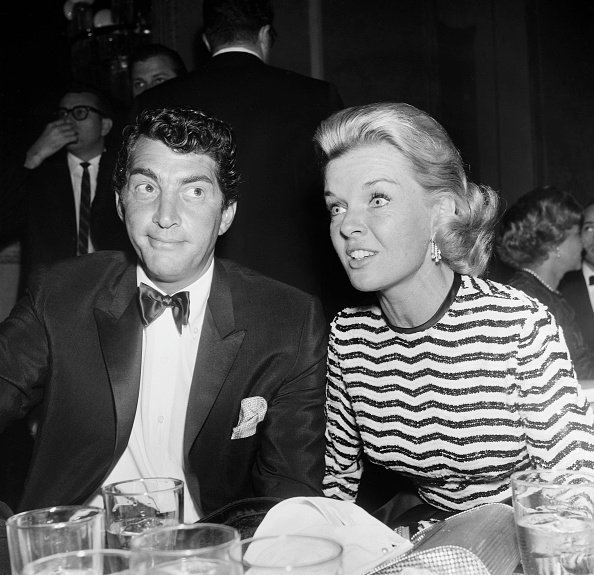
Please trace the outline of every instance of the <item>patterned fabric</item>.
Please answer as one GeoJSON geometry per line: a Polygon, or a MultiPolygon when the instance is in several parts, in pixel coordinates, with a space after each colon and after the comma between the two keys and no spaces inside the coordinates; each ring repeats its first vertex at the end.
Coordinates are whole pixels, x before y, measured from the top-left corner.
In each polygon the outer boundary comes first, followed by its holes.
{"type": "Polygon", "coordinates": [[[522,271],[517,271],[508,281],[509,285],[521,290],[532,297],[537,299],[548,308],[563,331],[564,337],[577,374],[578,379],[594,379],[594,355],[588,348],[572,307],[562,294],[550,290],[529,273],[522,271]]]}
{"type": "Polygon", "coordinates": [[[242,399],[238,424],[233,429],[231,439],[240,439],[249,437],[255,435],[258,424],[263,421],[267,410],[267,403],[266,399],[260,396],[255,396],[242,399]]]}
{"type": "Polygon", "coordinates": [[[457,511],[488,503],[503,501],[510,497],[510,474],[531,467],[594,467],[594,416],[576,379],[566,345],[553,316],[538,301],[509,286],[464,275],[451,306],[429,324],[417,329],[402,330],[388,325],[378,306],[347,308],[337,315],[331,326],[327,375],[326,476],[324,482],[326,496],[349,500],[356,497],[362,470],[361,454],[365,453],[370,461],[410,477],[416,483],[420,497],[439,508],[457,511]]]}

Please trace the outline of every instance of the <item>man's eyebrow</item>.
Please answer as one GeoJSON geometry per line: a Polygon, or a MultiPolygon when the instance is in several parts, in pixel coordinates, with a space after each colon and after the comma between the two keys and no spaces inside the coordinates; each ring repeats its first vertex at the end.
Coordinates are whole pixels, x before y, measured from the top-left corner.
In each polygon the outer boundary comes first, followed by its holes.
{"type": "Polygon", "coordinates": [[[140,167],[136,167],[130,170],[130,176],[137,175],[137,174],[146,176],[156,180],[158,179],[156,173],[152,170],[150,168],[140,167]]]}
{"type": "Polygon", "coordinates": [[[190,184],[197,182],[205,182],[210,184],[214,184],[211,178],[205,175],[201,174],[200,175],[190,176],[188,176],[178,181],[183,185],[190,184]]]}
{"type": "MultiPolygon", "coordinates": [[[[198,182],[203,182],[213,184],[213,182],[211,178],[203,174],[198,174],[194,175],[187,176],[179,180],[179,184],[184,185],[190,184],[198,182]]],[[[159,180],[158,176],[152,169],[145,167],[135,167],[130,172],[130,176],[137,175],[143,175],[151,178],[156,181],[159,180]]]]}

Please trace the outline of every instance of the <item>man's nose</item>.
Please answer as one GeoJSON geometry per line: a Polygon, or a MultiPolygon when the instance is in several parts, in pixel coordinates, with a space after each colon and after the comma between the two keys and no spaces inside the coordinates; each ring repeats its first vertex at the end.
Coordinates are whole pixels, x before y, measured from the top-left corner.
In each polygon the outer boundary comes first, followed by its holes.
{"type": "Polygon", "coordinates": [[[152,221],[162,228],[166,229],[180,224],[180,216],[178,206],[178,198],[176,197],[161,193],[156,210],[152,221]]]}

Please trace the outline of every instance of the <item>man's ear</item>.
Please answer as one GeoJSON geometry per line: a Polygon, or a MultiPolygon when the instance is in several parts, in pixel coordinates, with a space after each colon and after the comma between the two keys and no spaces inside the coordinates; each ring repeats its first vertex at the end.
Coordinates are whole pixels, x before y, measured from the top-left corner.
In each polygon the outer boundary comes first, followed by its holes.
{"type": "Polygon", "coordinates": [[[224,208],[222,212],[222,217],[221,222],[219,228],[219,236],[223,235],[230,227],[232,223],[236,213],[237,206],[237,202],[233,200],[233,202],[224,208]]]}
{"type": "Polygon", "coordinates": [[[111,118],[104,117],[103,119],[102,117],[102,122],[101,135],[104,137],[108,135],[111,130],[113,126],[113,122],[111,118]]]}
{"type": "Polygon", "coordinates": [[[270,33],[270,25],[265,25],[260,28],[258,34],[258,46],[261,52],[262,58],[265,62],[269,61],[270,54],[272,45],[270,33]]]}
{"type": "Polygon", "coordinates": [[[204,44],[209,52],[212,52],[210,44],[205,34],[203,32],[201,35],[201,38],[204,44]]]}
{"type": "Polygon", "coordinates": [[[125,221],[124,219],[125,211],[120,191],[115,194],[116,209],[118,214],[123,223],[125,221]]]}

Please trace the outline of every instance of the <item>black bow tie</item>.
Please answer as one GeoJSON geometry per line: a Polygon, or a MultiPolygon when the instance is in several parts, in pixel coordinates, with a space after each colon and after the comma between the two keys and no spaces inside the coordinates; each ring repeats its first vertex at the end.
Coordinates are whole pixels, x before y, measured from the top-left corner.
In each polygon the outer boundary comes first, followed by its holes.
{"type": "Polygon", "coordinates": [[[174,320],[177,328],[180,334],[182,333],[182,326],[187,325],[189,316],[189,291],[179,292],[171,296],[162,294],[148,285],[141,282],[138,293],[142,320],[144,325],[147,326],[161,315],[167,306],[171,308],[174,320]]]}
{"type": "Polygon", "coordinates": [[[593,285],[594,283],[594,275],[590,275],[592,276],[589,276],[589,285],[593,285]]]}

